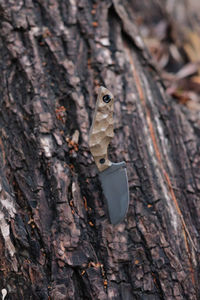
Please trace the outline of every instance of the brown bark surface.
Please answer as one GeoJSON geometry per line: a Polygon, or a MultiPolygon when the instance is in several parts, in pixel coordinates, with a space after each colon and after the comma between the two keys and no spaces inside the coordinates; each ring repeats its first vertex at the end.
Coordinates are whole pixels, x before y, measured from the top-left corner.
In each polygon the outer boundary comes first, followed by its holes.
{"type": "Polygon", "coordinates": [[[151,1],[152,6],[145,7],[146,1],[105,0],[101,1],[79,0],[30,0],[22,1],[0,0],[0,11],[0,173],[0,293],[8,292],[5,299],[121,299],[126,300],[187,299],[196,300],[200,298],[199,284],[200,176],[200,131],[196,116],[166,95],[164,86],[137,30],[136,17],[142,2],[145,12],[150,8],[159,14],[160,5],[155,1],[151,1]],[[106,86],[115,96],[115,136],[110,146],[110,159],[115,162],[126,160],[130,190],[130,205],[126,219],[117,226],[110,226],[96,167],[88,146],[88,136],[96,101],[98,85],[106,86]]]}

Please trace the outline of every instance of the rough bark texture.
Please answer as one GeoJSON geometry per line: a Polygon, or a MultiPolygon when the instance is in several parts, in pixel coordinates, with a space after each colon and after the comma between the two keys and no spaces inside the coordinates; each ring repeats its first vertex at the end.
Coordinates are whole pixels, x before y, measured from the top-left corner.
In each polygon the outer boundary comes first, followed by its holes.
{"type": "MultiPolygon", "coordinates": [[[[0,163],[0,292],[7,292],[6,299],[145,299],[200,299],[199,274],[200,187],[199,124],[194,124],[188,111],[166,96],[165,90],[138,33],[134,16],[137,11],[137,5],[150,1],[133,1],[108,0],[93,2],[89,0],[36,0],[16,1],[0,0],[1,27],[0,32],[0,128],[0,163]],[[96,101],[96,89],[98,85],[106,86],[115,96],[115,136],[110,147],[110,159],[115,162],[125,160],[127,164],[130,192],[130,205],[127,217],[120,225],[114,226],[109,224],[102,192],[97,174],[97,169],[88,148],[88,136],[96,101]]],[[[152,1],[151,9],[159,11],[156,1],[152,1]]]]}

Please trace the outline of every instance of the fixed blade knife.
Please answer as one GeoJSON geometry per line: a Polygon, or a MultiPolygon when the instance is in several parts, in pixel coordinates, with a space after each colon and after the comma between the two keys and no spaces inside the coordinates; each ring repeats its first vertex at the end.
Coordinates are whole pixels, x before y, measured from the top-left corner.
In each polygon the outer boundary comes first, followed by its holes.
{"type": "Polygon", "coordinates": [[[124,218],[127,212],[129,204],[129,194],[128,181],[125,162],[113,163],[108,158],[108,147],[111,140],[114,136],[114,122],[113,118],[114,104],[114,98],[112,94],[109,90],[104,87],[100,87],[98,93],[97,101],[92,124],[90,131],[89,138],[89,146],[95,162],[99,172],[99,176],[106,201],[110,220],[111,224],[117,224],[121,222],[124,218]]]}

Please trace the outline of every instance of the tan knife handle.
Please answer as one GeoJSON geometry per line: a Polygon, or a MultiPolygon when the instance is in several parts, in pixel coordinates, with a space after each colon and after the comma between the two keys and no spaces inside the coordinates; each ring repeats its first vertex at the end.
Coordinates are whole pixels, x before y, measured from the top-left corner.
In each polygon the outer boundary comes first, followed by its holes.
{"type": "Polygon", "coordinates": [[[95,111],[89,137],[89,144],[90,150],[93,156],[98,169],[100,172],[108,168],[112,164],[108,158],[108,146],[111,140],[114,136],[113,125],[113,121],[114,99],[112,93],[107,89],[101,86],[99,89],[95,111]]]}

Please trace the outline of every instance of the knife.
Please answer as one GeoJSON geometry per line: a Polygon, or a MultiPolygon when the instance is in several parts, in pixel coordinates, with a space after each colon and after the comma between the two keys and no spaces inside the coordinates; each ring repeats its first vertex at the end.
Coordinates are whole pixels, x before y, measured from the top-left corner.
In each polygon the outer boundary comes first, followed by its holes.
{"type": "Polygon", "coordinates": [[[110,222],[113,224],[117,224],[121,222],[124,218],[128,210],[129,202],[129,193],[127,173],[126,168],[126,164],[124,161],[117,163],[111,162],[108,158],[108,146],[111,140],[114,136],[114,122],[113,118],[114,104],[114,98],[112,94],[109,90],[104,87],[100,87],[98,93],[97,101],[92,124],[90,131],[89,138],[89,146],[95,162],[99,172],[99,176],[106,201],[109,215],[110,222]]]}

